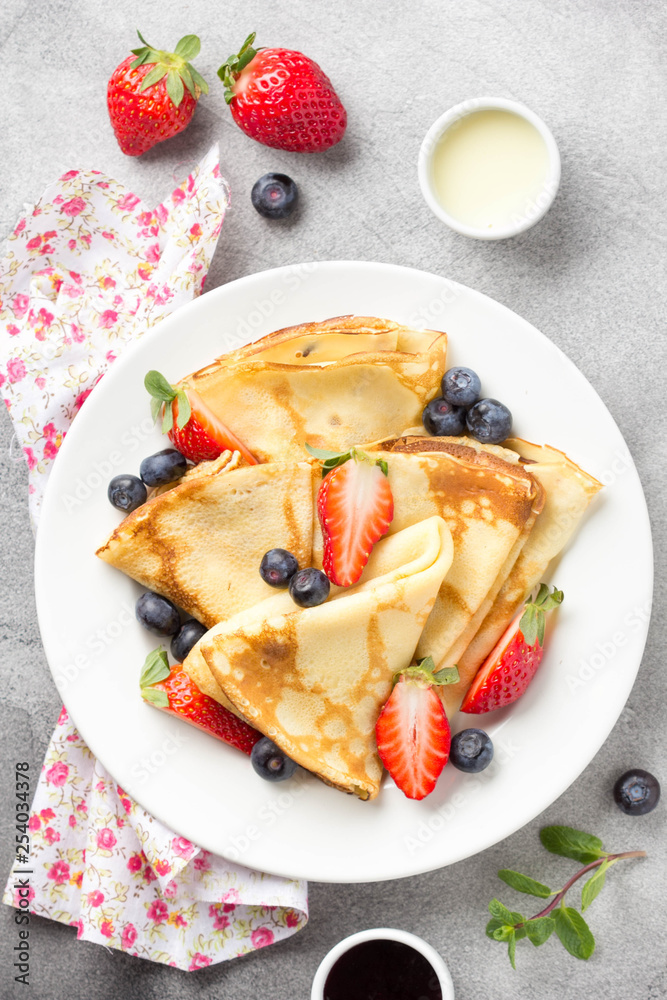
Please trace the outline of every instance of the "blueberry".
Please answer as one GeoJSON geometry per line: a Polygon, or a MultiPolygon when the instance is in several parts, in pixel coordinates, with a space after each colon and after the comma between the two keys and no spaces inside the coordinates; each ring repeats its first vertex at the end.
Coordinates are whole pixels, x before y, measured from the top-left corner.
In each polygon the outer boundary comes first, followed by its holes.
{"type": "Polygon", "coordinates": [[[512,415],[508,408],[498,401],[490,398],[484,398],[475,403],[467,412],[466,423],[468,432],[477,440],[486,444],[498,444],[504,441],[510,434],[512,423],[512,415]]]}
{"type": "Polygon", "coordinates": [[[171,643],[171,652],[173,656],[178,663],[182,663],[195,645],[199,640],[208,630],[204,625],[194,619],[188,619],[180,628],[174,636],[171,643]]]}
{"type": "Polygon", "coordinates": [[[423,411],[422,418],[424,426],[429,434],[437,436],[458,436],[464,433],[466,424],[466,410],[462,407],[453,405],[440,396],[430,402],[423,411]]]}
{"type": "Polygon", "coordinates": [[[307,568],[297,571],[292,577],[289,584],[289,593],[294,602],[301,607],[312,607],[322,604],[328,598],[330,590],[330,581],[324,572],[314,568],[307,568]]]}
{"type": "Polygon", "coordinates": [[[267,173],[254,183],[251,193],[251,199],[253,205],[260,215],[272,219],[284,219],[293,213],[298,201],[298,189],[294,181],[285,174],[277,173],[267,173]]]}
{"type": "Polygon", "coordinates": [[[494,751],[493,744],[487,733],[477,728],[470,728],[459,732],[452,738],[449,761],[459,770],[469,773],[475,773],[483,770],[492,762],[494,751]]]}
{"type": "Polygon", "coordinates": [[[111,480],[108,487],[108,499],[115,508],[127,513],[132,512],[147,501],[147,490],[143,482],[137,476],[121,474],[111,480]]]}
{"type": "Polygon", "coordinates": [[[621,810],[628,815],[643,815],[653,810],[658,803],[660,796],[660,785],[657,779],[647,771],[635,768],[626,772],[617,779],[613,791],[615,801],[621,810]]]}
{"type": "Polygon", "coordinates": [[[297,764],[290,758],[271,740],[266,736],[253,745],[251,753],[251,764],[258,775],[268,781],[277,782],[289,779],[296,772],[297,764]]]}
{"type": "Polygon", "coordinates": [[[147,486],[155,487],[169,484],[181,478],[187,470],[187,461],[184,455],[176,449],[168,448],[144,459],[140,466],[140,477],[147,486]]]}
{"type": "Polygon", "coordinates": [[[469,368],[461,367],[455,367],[448,370],[443,377],[441,385],[442,395],[448,402],[456,406],[470,407],[474,404],[480,395],[481,387],[481,382],[477,374],[469,368]]]}
{"type": "Polygon", "coordinates": [[[146,592],[138,598],[135,607],[136,618],[145,628],[154,633],[163,636],[175,634],[180,628],[180,615],[178,610],[172,602],[154,592],[146,592]]]}
{"type": "Polygon", "coordinates": [[[298,570],[298,562],[294,555],[280,547],[267,551],[260,562],[260,574],[263,580],[272,587],[281,588],[287,587],[291,578],[298,570]]]}

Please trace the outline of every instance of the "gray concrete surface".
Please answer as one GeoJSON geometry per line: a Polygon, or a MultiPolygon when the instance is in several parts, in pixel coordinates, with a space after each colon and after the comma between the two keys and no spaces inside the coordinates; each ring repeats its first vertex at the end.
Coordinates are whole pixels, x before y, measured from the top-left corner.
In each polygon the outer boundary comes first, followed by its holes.
{"type": "MultiPolygon", "coordinates": [[[[31,995],[42,1000],[113,1000],[120,997],[306,1000],[317,963],[334,942],[357,929],[386,924],[417,931],[438,948],[450,963],[458,1000],[585,1000],[604,997],[645,1000],[667,997],[664,934],[666,916],[665,807],[638,821],[621,816],[609,794],[615,776],[631,765],[644,766],[667,781],[664,712],[667,691],[664,611],[667,543],[664,374],[667,358],[664,323],[667,117],[666,7],[658,0],[448,0],[408,4],[405,0],[272,3],[254,0],[239,4],[66,0],[3,0],[0,25],[3,74],[1,235],[11,228],[23,202],[37,198],[48,181],[72,166],[95,167],[118,177],[152,203],[217,139],[234,198],[209,278],[209,287],[275,265],[316,258],[357,258],[406,264],[438,272],[488,293],[523,315],[561,346],[592,382],[618,422],[639,467],[653,523],[657,567],[654,617],[639,679],[612,736],[580,778],[547,812],[514,836],[481,855],[435,873],[397,882],[357,886],[311,885],[311,923],[299,936],[269,950],[191,975],[75,941],[73,930],[50,922],[33,921],[31,995]],[[422,135],[442,110],[468,96],[495,93],[525,101],[548,121],[562,150],[563,182],[556,204],[540,226],[513,241],[483,246],[450,233],[430,214],[420,196],[414,167],[422,135]],[[590,963],[577,962],[552,941],[538,951],[524,942],[513,973],[502,948],[483,937],[486,903],[498,891],[497,867],[517,867],[539,875],[570,872],[569,862],[549,859],[538,844],[537,831],[544,822],[563,822],[599,833],[611,849],[645,847],[650,859],[615,870],[589,918],[600,943],[590,963]],[[297,48],[315,57],[332,77],[349,111],[346,141],[325,156],[303,157],[272,151],[247,139],[231,122],[214,70],[253,28],[261,43],[297,48]],[[169,47],[186,32],[199,32],[204,46],[197,65],[213,85],[188,132],[135,161],[120,154],[105,117],[105,80],[133,43],[135,25],[153,42],[169,47]],[[283,226],[261,221],[249,204],[253,180],[269,169],[284,169],[300,183],[304,202],[298,218],[283,226]]],[[[26,470],[11,449],[12,429],[5,414],[0,415],[0,490],[2,573],[0,631],[2,763],[27,758],[38,768],[60,708],[42,652],[33,601],[32,546],[26,507],[26,470]]],[[[12,981],[10,950],[16,942],[11,910],[1,907],[0,998],[25,995],[12,981]]],[[[0,876],[8,869],[12,852],[9,808],[1,809],[0,876]]],[[[0,802],[8,802],[10,771],[3,768],[0,802]]]]}

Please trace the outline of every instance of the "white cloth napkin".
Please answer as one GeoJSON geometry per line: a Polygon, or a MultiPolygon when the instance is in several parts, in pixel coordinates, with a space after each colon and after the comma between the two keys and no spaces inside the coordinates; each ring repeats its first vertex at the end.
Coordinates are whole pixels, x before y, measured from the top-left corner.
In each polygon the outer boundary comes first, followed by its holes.
{"type": "MultiPolygon", "coordinates": [[[[229,201],[227,187],[219,172],[218,149],[214,146],[187,179],[152,211],[121,184],[96,171],[69,171],[47,189],[35,206],[28,206],[10,237],[0,267],[0,386],[30,470],[30,508],[33,527],[37,524],[45,484],[63,438],[89,393],[124,347],[160,319],[201,292],[229,201]]],[[[79,937],[190,971],[263,947],[297,932],[307,922],[307,884],[255,872],[209,854],[163,826],[128,797],[92,755],[63,710],[44,761],[27,826],[30,836],[29,865],[14,865],[32,869],[28,894],[17,882],[24,877],[11,872],[2,901],[16,907],[29,898],[31,912],[76,926],[79,937]]]]}

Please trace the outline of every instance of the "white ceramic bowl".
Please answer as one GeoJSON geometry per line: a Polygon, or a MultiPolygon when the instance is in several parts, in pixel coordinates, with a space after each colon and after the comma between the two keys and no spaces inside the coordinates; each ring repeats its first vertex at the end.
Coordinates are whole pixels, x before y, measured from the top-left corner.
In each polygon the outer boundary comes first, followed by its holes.
{"type": "Polygon", "coordinates": [[[553,202],[559,187],[561,171],[560,156],[554,137],[546,125],[537,115],[524,105],[504,98],[482,97],[464,101],[445,112],[430,128],[421,146],[418,163],[419,182],[424,198],[435,215],[455,231],[463,235],[482,240],[496,240],[508,238],[529,229],[545,215],[553,202]],[[523,118],[535,127],[546,143],[549,159],[549,171],[542,189],[536,197],[527,203],[524,212],[506,227],[495,229],[491,234],[488,230],[467,225],[444,210],[435,193],[432,170],[434,153],[441,137],[453,124],[473,113],[485,110],[497,110],[511,112],[523,118]]]}
{"type": "Polygon", "coordinates": [[[323,1000],[325,983],[329,973],[333,966],[344,953],[359,944],[373,940],[391,940],[407,945],[423,955],[436,973],[440,986],[443,1000],[454,1000],[454,988],[448,968],[443,959],[434,948],[418,936],[402,930],[387,928],[375,928],[354,934],[344,939],[331,949],[322,961],[314,977],[311,994],[311,1000],[323,1000]]]}

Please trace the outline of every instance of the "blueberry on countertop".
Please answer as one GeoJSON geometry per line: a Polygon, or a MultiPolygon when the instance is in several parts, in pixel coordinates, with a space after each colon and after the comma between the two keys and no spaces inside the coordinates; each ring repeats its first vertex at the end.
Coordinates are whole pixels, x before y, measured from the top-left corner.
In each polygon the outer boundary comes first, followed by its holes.
{"type": "Polygon", "coordinates": [[[145,484],[138,477],[128,474],[121,474],[114,477],[110,482],[108,488],[108,498],[112,505],[125,513],[132,512],[147,501],[147,492],[145,484]]]}
{"type": "Polygon", "coordinates": [[[477,728],[468,728],[452,736],[449,761],[459,770],[469,773],[476,773],[485,769],[492,762],[494,751],[493,744],[487,733],[477,728]]]}
{"type": "Polygon", "coordinates": [[[266,736],[253,745],[251,753],[251,764],[258,775],[268,781],[277,782],[289,779],[296,772],[297,764],[290,758],[271,740],[266,736]]]}
{"type": "Polygon", "coordinates": [[[614,785],[613,793],[616,803],[623,812],[629,815],[643,815],[653,810],[658,803],[660,796],[660,785],[657,779],[647,771],[636,768],[626,772],[618,778],[614,785]]]}
{"type": "Polygon", "coordinates": [[[473,405],[479,397],[481,390],[481,382],[479,377],[473,370],[463,367],[455,367],[448,370],[443,377],[441,385],[442,395],[445,400],[455,406],[469,407],[473,405]]]}
{"type": "Polygon", "coordinates": [[[289,584],[289,593],[294,602],[301,607],[312,607],[324,603],[328,598],[330,590],[330,581],[324,572],[314,568],[306,568],[295,573],[291,578],[289,584]]]}
{"type": "Polygon", "coordinates": [[[153,592],[146,592],[138,598],[135,607],[135,611],[138,621],[147,629],[155,634],[165,636],[174,634],[181,628],[180,614],[176,606],[169,600],[153,592]]]}
{"type": "Polygon", "coordinates": [[[170,484],[181,478],[187,470],[188,465],[185,456],[177,450],[172,448],[167,448],[144,459],[140,466],[140,477],[147,486],[154,487],[170,484]]]}
{"type": "Polygon", "coordinates": [[[270,219],[284,219],[293,213],[298,201],[298,188],[294,181],[285,174],[271,172],[264,175],[257,180],[252,188],[251,195],[252,204],[260,215],[270,219]]]}
{"type": "Polygon", "coordinates": [[[466,421],[467,431],[479,442],[487,444],[498,444],[504,441],[510,434],[512,425],[512,416],[510,410],[503,404],[493,398],[484,398],[475,403],[467,412],[466,421]]]}
{"type": "Polygon", "coordinates": [[[424,426],[428,433],[435,436],[460,436],[465,432],[466,424],[466,410],[460,406],[454,406],[441,396],[430,401],[424,410],[422,416],[424,426]]]}
{"type": "Polygon", "coordinates": [[[178,663],[182,663],[195,645],[199,640],[208,630],[204,625],[194,619],[187,619],[183,624],[172,639],[170,649],[174,658],[178,663]]]}
{"type": "Polygon", "coordinates": [[[283,588],[287,587],[291,578],[298,570],[298,562],[293,554],[282,548],[275,548],[266,552],[260,563],[260,574],[265,583],[277,588],[283,588]]]}

